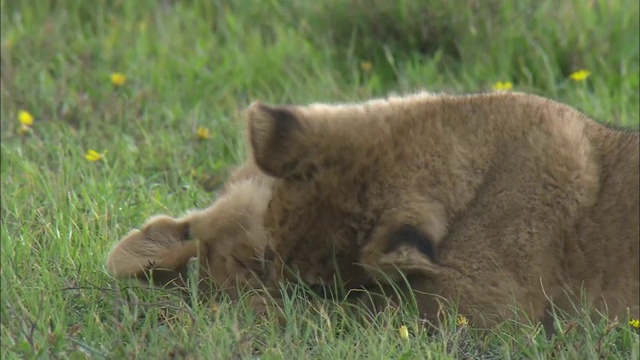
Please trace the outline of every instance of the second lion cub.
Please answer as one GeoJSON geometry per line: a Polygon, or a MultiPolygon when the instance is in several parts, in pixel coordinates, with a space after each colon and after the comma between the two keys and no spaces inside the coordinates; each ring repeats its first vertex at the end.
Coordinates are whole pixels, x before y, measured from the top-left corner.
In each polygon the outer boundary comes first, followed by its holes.
{"type": "Polygon", "coordinates": [[[146,283],[151,279],[154,285],[184,288],[188,285],[187,276],[189,261],[196,256],[199,260],[199,292],[206,297],[215,288],[224,291],[236,300],[242,288],[257,288],[261,286],[260,276],[264,264],[262,258],[266,244],[262,220],[271,192],[271,179],[263,174],[252,161],[248,161],[234,173],[217,200],[209,207],[203,210],[195,210],[182,217],[174,218],[163,215],[153,217],[139,230],[133,230],[116,244],[109,253],[106,264],[108,272],[118,278],[136,278],[146,283]]]}

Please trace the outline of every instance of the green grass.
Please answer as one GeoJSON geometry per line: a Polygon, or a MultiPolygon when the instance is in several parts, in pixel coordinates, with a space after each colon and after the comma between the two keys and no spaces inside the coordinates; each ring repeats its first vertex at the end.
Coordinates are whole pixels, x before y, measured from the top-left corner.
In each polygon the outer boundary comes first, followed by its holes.
{"type": "Polygon", "coordinates": [[[447,358],[470,357],[503,358],[639,358],[639,333],[628,326],[628,319],[593,321],[584,316],[556,323],[559,334],[548,342],[540,328],[508,322],[484,338],[447,320],[435,334],[428,334],[413,310],[388,311],[369,322],[358,320],[339,307],[309,306],[297,298],[284,302],[288,322],[283,326],[256,317],[243,305],[221,299],[216,312],[205,304],[186,305],[172,292],[142,289],[131,283],[116,282],[104,272],[103,261],[113,242],[157,212],[178,215],[191,208],[208,206],[229,168],[244,158],[240,111],[255,99],[267,102],[351,101],[418,89],[459,93],[489,91],[496,81],[512,81],[516,90],[536,93],[563,101],[606,123],[637,128],[639,115],[638,1],[529,0],[467,2],[429,1],[209,1],[101,0],[93,1],[1,0],[1,182],[2,186],[1,309],[2,358],[283,358],[447,358]],[[36,118],[29,135],[19,135],[18,111],[25,109],[36,118]],[[593,73],[584,83],[568,80],[569,73],[584,68],[593,73]],[[83,158],[87,150],[108,151],[103,161],[92,163],[83,158]],[[127,75],[124,87],[113,87],[109,74],[117,71],[127,75]],[[211,138],[200,141],[195,135],[199,126],[210,128],[211,138]],[[397,329],[404,324],[410,329],[410,340],[400,339],[397,329]],[[363,70],[362,62],[371,62],[371,71],[363,70]]]}

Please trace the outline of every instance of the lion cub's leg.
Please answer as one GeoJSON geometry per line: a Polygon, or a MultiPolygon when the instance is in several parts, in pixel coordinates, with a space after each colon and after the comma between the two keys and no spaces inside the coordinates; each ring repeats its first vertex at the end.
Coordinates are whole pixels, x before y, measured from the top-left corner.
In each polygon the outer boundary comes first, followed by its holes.
{"type": "Polygon", "coordinates": [[[168,285],[182,287],[186,286],[187,265],[189,260],[198,254],[200,246],[191,236],[189,218],[176,219],[163,215],[150,218],[140,230],[133,230],[114,246],[107,257],[106,266],[108,272],[118,278],[137,278],[143,281],[153,280],[154,285],[161,286],[168,285]],[[151,278],[151,270],[156,270],[151,278]]]}

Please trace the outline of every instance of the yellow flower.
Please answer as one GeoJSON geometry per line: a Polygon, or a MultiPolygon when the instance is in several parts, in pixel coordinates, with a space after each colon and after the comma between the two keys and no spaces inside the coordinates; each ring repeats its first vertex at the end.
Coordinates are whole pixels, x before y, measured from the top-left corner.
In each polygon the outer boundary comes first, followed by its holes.
{"type": "Polygon", "coordinates": [[[111,81],[114,86],[124,86],[126,82],[126,77],[124,74],[117,72],[111,74],[111,81]]]}
{"type": "Polygon", "coordinates": [[[219,306],[216,302],[212,302],[210,306],[210,309],[212,313],[215,313],[219,311],[219,306]]]}
{"type": "Polygon", "coordinates": [[[197,135],[198,139],[203,140],[208,139],[210,136],[210,132],[208,128],[204,127],[198,127],[197,131],[197,135]]]}
{"type": "Polygon", "coordinates": [[[464,326],[468,325],[468,320],[465,316],[461,315],[459,315],[456,322],[458,326],[464,326]]]}
{"type": "Polygon", "coordinates": [[[373,65],[371,62],[367,61],[366,62],[362,62],[360,65],[361,70],[365,72],[369,72],[373,69],[373,65]]]}
{"type": "Polygon", "coordinates": [[[407,326],[403,325],[402,324],[398,330],[400,338],[404,340],[408,340],[409,338],[409,334],[407,326]]]}
{"type": "Polygon", "coordinates": [[[629,322],[629,323],[632,327],[636,329],[640,329],[640,320],[638,319],[631,319],[629,322]]]}
{"type": "Polygon", "coordinates": [[[85,159],[91,162],[96,162],[102,160],[107,152],[106,150],[101,154],[94,150],[91,149],[87,151],[87,152],[85,155],[85,159]]]}
{"type": "Polygon", "coordinates": [[[508,91],[512,89],[513,88],[513,84],[510,82],[509,81],[505,82],[498,81],[493,85],[492,89],[496,91],[508,91]]]}
{"type": "Polygon", "coordinates": [[[591,73],[589,71],[582,69],[583,70],[576,71],[569,75],[570,78],[575,81],[583,81],[589,77],[591,73]]]}
{"type": "Polygon", "coordinates": [[[19,122],[23,125],[29,126],[33,125],[34,119],[33,117],[28,111],[24,110],[20,110],[18,113],[18,118],[19,122]]]}
{"type": "Polygon", "coordinates": [[[24,136],[28,135],[31,131],[31,127],[27,125],[23,124],[21,124],[17,131],[18,134],[22,136],[24,136]]]}
{"type": "Polygon", "coordinates": [[[12,49],[15,43],[14,37],[10,35],[8,39],[5,41],[3,45],[5,49],[10,50],[12,49]]]}

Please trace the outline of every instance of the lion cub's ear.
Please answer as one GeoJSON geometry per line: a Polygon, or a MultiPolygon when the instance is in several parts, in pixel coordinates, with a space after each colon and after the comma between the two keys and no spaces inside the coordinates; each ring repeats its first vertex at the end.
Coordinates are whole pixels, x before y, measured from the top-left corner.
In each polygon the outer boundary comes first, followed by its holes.
{"type": "Polygon", "coordinates": [[[403,224],[396,226],[384,227],[378,230],[376,235],[362,249],[360,255],[360,262],[368,273],[374,278],[383,282],[388,276],[393,280],[397,280],[400,273],[407,275],[417,273],[425,275],[434,275],[438,273],[437,244],[431,236],[417,227],[409,224],[403,224]]]}
{"type": "Polygon", "coordinates": [[[283,178],[290,178],[300,175],[305,169],[303,162],[308,151],[308,144],[305,144],[305,135],[304,122],[292,107],[272,107],[259,103],[254,103],[247,111],[250,143],[256,164],[266,173],[272,176],[283,178]]]}
{"type": "Polygon", "coordinates": [[[429,276],[438,274],[441,268],[439,264],[439,252],[440,244],[447,232],[447,223],[444,208],[441,204],[429,198],[412,193],[408,196],[399,198],[397,205],[384,214],[376,227],[367,243],[362,247],[360,254],[360,261],[371,276],[382,281],[388,275],[396,276],[400,273],[407,274],[417,273],[429,276]]]}
{"type": "Polygon", "coordinates": [[[152,218],[139,230],[134,230],[118,242],[109,253],[106,263],[107,271],[114,276],[120,278],[136,278],[145,281],[149,278],[150,272],[154,271],[153,280],[156,285],[164,286],[170,283],[181,286],[186,280],[187,265],[190,258],[197,256],[198,250],[198,245],[196,241],[190,239],[190,232],[188,220],[175,219],[167,216],[157,216],[152,218]]]}

